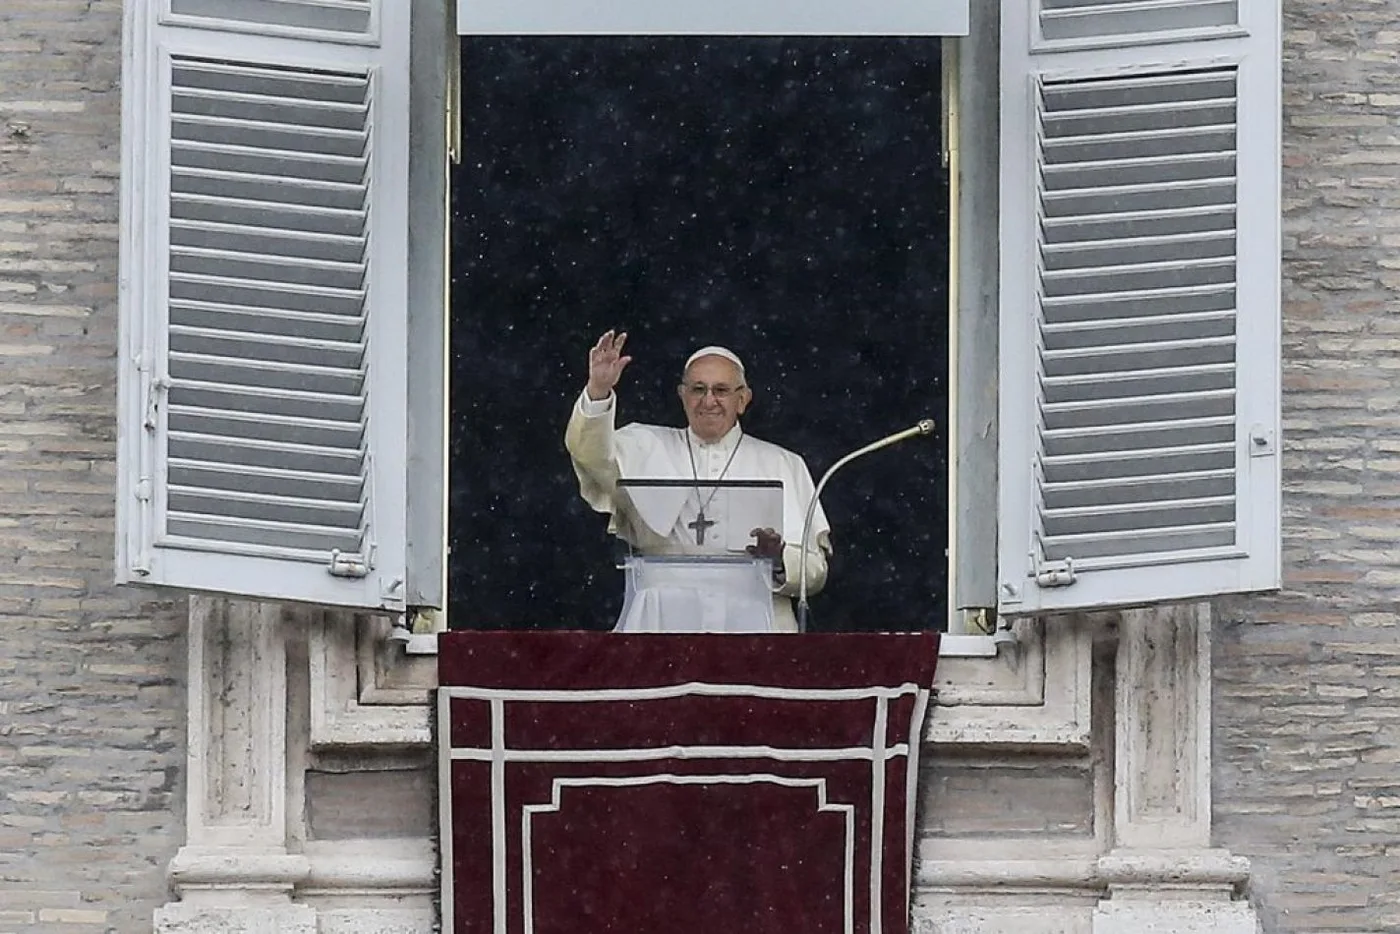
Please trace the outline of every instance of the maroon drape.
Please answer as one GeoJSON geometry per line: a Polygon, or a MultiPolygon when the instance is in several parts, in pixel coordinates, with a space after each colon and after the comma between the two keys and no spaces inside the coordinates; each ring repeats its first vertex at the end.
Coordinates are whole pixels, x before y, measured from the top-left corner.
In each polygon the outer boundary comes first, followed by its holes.
{"type": "Polygon", "coordinates": [[[902,934],[907,930],[908,850],[917,736],[937,657],[937,634],[745,635],[627,635],[571,633],[448,633],[440,641],[439,736],[444,802],[444,915],[451,931],[517,934],[711,934],[733,930],[759,934],[871,932],[902,934]]]}

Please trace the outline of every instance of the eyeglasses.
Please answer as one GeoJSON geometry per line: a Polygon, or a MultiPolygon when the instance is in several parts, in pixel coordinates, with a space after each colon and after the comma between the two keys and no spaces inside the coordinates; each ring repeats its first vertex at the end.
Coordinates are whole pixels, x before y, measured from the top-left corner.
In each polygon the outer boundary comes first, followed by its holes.
{"type": "Polygon", "coordinates": [[[696,400],[701,400],[708,394],[712,394],[717,401],[725,401],[745,388],[743,385],[733,387],[723,384],[711,386],[703,383],[682,383],[682,389],[687,395],[696,400]]]}

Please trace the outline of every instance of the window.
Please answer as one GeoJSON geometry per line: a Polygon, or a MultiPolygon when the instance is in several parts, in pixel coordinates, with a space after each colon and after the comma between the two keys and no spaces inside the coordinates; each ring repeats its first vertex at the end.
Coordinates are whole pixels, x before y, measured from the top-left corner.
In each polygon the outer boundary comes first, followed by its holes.
{"type": "Polygon", "coordinates": [[[827,488],[823,503],[835,526],[833,571],[813,611],[813,627],[925,628],[944,616],[946,525],[927,518],[947,515],[947,184],[942,162],[939,39],[935,38],[581,37],[466,37],[463,43],[464,163],[453,171],[452,393],[449,615],[453,627],[610,627],[622,602],[622,578],[601,517],[583,504],[562,440],[565,422],[584,381],[586,351],[607,328],[626,329],[634,359],[619,388],[619,420],[683,425],[675,391],[681,362],[699,345],[725,343],[744,357],[755,401],[742,420],[746,432],[802,453],[816,477],[843,454],[928,416],[937,420],[937,434],[854,463],[827,488]]]}
{"type": "MultiPolygon", "coordinates": [[[[279,3],[275,23],[247,11],[266,4],[143,1],[126,5],[121,382],[118,499],[118,578],[129,581],[388,610],[442,603],[442,288],[447,11],[414,3],[412,24],[381,1],[279,3]]],[[[951,450],[972,465],[996,441],[995,523],[986,499],[988,469],[956,475],[958,601],[1023,614],[1276,587],[1279,573],[1278,340],[1279,10],[1267,2],[1004,0],[1000,25],[998,142],[973,120],[960,137],[955,253],[957,413],[951,450]],[[997,164],[995,231],[986,175],[997,164]],[[998,351],[991,359],[987,323],[994,318],[998,351]]],[[[986,4],[973,4],[969,55],[992,27],[986,4]]]]}

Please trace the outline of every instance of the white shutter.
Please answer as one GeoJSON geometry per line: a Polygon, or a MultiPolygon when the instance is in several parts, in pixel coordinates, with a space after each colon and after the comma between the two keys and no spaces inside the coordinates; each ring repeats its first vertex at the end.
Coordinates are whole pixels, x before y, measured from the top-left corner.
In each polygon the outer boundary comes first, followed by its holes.
{"type": "Polygon", "coordinates": [[[135,0],[127,3],[123,174],[122,343],[118,489],[118,576],[119,580],[345,606],[402,609],[405,591],[405,430],[409,67],[407,14],[382,16],[378,0],[135,0]]]}
{"type": "Polygon", "coordinates": [[[1271,0],[1004,0],[1002,80],[999,603],[1008,614],[1133,604],[1277,587],[1280,573],[1279,430],[1279,10],[1271,0]]]}

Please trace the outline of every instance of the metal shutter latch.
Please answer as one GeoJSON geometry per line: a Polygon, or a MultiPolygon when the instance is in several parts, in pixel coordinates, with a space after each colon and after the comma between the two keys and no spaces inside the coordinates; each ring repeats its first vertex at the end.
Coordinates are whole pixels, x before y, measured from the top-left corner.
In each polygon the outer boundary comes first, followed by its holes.
{"type": "Polygon", "coordinates": [[[366,578],[369,572],[369,563],[365,555],[358,553],[345,553],[333,549],[327,571],[333,576],[345,578],[366,578]]]}
{"type": "Polygon", "coordinates": [[[1077,578],[1072,557],[1057,561],[1044,561],[1039,559],[1035,560],[1035,571],[1034,575],[1037,585],[1043,588],[1052,588],[1069,586],[1076,582],[1077,578]]]}

